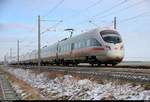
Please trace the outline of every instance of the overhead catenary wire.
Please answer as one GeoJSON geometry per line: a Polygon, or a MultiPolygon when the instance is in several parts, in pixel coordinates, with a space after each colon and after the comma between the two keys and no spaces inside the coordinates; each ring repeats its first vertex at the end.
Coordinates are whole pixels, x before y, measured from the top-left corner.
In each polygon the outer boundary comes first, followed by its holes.
{"type": "MultiPolygon", "coordinates": [[[[142,13],[135,16],[123,19],[118,21],[119,24],[121,24],[125,22],[126,22],[139,18],[143,17],[150,16],[150,11],[148,11],[143,13],[142,13]]],[[[113,23],[112,21],[105,26],[108,26],[106,27],[113,26],[112,22],[113,23]]],[[[94,25],[98,27],[100,27],[98,25],[94,24],[92,25],[94,25]]]]}
{"type": "MultiPolygon", "coordinates": [[[[90,9],[96,6],[96,5],[100,5],[103,0],[99,0],[93,3],[89,6],[83,10],[83,11],[79,13],[80,15],[84,13],[83,12],[86,12],[90,9]]],[[[87,16],[86,14],[85,16],[87,16]]]]}
{"type": "MultiPolygon", "coordinates": [[[[96,5],[100,4],[103,0],[97,0],[99,1],[95,2],[83,10],[86,11],[91,8],[95,6],[96,5]]],[[[60,2],[51,9],[47,15],[44,16],[46,16],[51,13],[61,5],[64,1],[65,0],[61,0],[60,2]]],[[[48,29],[43,32],[41,33],[44,33],[50,30],[48,29]]],[[[45,21],[45,20],[44,19],[44,21],[45,21]]]]}
{"type": "MultiPolygon", "coordinates": [[[[35,44],[36,44],[35,40],[33,41],[27,42],[30,44],[23,44],[22,46],[26,47],[26,48],[30,47],[34,47],[35,49],[35,44]]],[[[64,22],[62,20],[60,21],[49,28],[47,29],[43,32],[42,33],[42,34],[48,31],[53,28],[58,26],[61,22],[64,22]]],[[[21,42],[25,42],[23,41],[28,38],[29,40],[29,37],[26,37],[22,39],[21,42]]],[[[56,20],[49,20],[47,21],[52,21],[56,22],[56,20]]],[[[37,39],[36,40],[37,42],[37,39]]]]}
{"type": "Polygon", "coordinates": [[[95,17],[102,14],[110,11],[113,10],[113,9],[118,7],[126,3],[127,3],[128,0],[122,0],[124,1],[120,2],[117,4],[101,12],[100,12],[93,16],[94,17],[95,17]]]}
{"type": "Polygon", "coordinates": [[[99,0],[95,2],[83,10],[87,10],[92,8],[95,7],[95,6],[100,4],[103,0],[99,0]]]}
{"type": "Polygon", "coordinates": [[[88,22],[94,18],[99,15],[99,13],[101,13],[101,15],[105,14],[105,13],[110,11],[122,5],[123,4],[127,3],[128,0],[122,0],[124,1],[117,3],[119,4],[114,5],[111,7],[105,10],[100,12],[97,14],[93,16],[90,17],[82,22],[81,22],[78,24],[76,25],[83,24],[84,22],[88,22]]]}
{"type": "MultiPolygon", "coordinates": [[[[35,41],[31,41],[29,42],[27,43],[29,44],[22,44],[22,47],[25,47],[26,50],[27,48],[30,52],[35,50],[35,48],[36,44],[35,46],[36,42],[35,41]]],[[[59,24],[63,22],[64,21],[59,21],[59,22],[55,24],[49,28],[44,31],[43,33],[48,31],[53,28],[58,26],[59,24]]],[[[24,40],[21,40],[21,43],[25,42],[23,41],[27,38],[24,38],[24,40]]],[[[37,41],[37,40],[36,39],[36,41],[37,41]]]]}
{"type": "MultiPolygon", "coordinates": [[[[150,11],[147,12],[145,12],[132,17],[131,17],[118,21],[119,23],[123,23],[131,20],[136,19],[138,18],[148,16],[144,14],[150,13],[150,11]]],[[[140,1],[128,6],[117,11],[118,13],[118,11],[123,11],[127,9],[131,8],[140,4],[144,3],[146,1],[141,0],[143,1],[140,1]]],[[[102,16],[99,18],[103,18],[110,15],[109,13],[108,15],[102,16]]],[[[108,24],[108,26],[111,26],[113,24],[108,24]]],[[[119,12],[119,13],[120,13],[121,12],[119,12]]]]}
{"type": "Polygon", "coordinates": [[[48,28],[44,31],[40,33],[43,34],[48,31],[49,31],[53,28],[55,28],[60,25],[63,21],[62,20],[60,21],[49,28],[48,28]]]}
{"type": "Polygon", "coordinates": [[[102,16],[97,17],[98,19],[103,18],[104,18],[113,14],[118,13],[122,13],[122,11],[124,11],[128,9],[133,8],[135,6],[139,5],[140,3],[140,5],[146,1],[141,0],[141,1],[135,3],[121,9],[115,11],[102,16]]]}
{"type": "Polygon", "coordinates": [[[145,12],[132,17],[127,18],[122,20],[119,21],[121,22],[126,22],[130,20],[131,20],[142,17],[146,16],[150,16],[150,11],[146,12],[145,12]],[[146,15],[147,14],[149,15],[146,15]]]}
{"type": "Polygon", "coordinates": [[[74,14],[65,18],[66,19],[68,20],[76,17],[80,15],[88,16],[82,13],[84,13],[88,11],[90,9],[96,6],[97,5],[102,4],[100,3],[104,0],[99,0],[95,2],[90,5],[79,12],[77,13],[79,14],[74,14]]]}
{"type": "Polygon", "coordinates": [[[114,5],[111,7],[98,13],[95,15],[90,17],[90,19],[94,18],[99,15],[102,15],[120,6],[128,2],[128,0],[123,0],[123,1],[118,3],[115,5],[114,5]]]}
{"type": "Polygon", "coordinates": [[[43,16],[43,17],[47,16],[53,12],[55,10],[62,4],[64,4],[62,3],[66,0],[60,0],[52,9],[48,11],[48,13],[43,16]]]}
{"type": "MultiPolygon", "coordinates": [[[[127,18],[120,20],[118,20],[118,24],[119,22],[120,24],[125,22],[129,22],[128,21],[136,19],[141,17],[150,16],[150,11],[145,11],[147,12],[144,12],[135,16],[127,18]]],[[[112,21],[105,26],[114,26],[112,24],[113,22],[112,21]]],[[[99,27],[99,26],[91,21],[88,22],[93,23],[93,25],[99,27]]],[[[87,23],[87,22],[86,21],[86,23],[87,23]]]]}
{"type": "MultiPolygon", "coordinates": [[[[150,16],[150,11],[149,11],[142,13],[135,16],[126,18],[121,20],[118,20],[118,23],[121,24],[125,22],[126,22],[139,18],[147,16],[150,16]]],[[[106,26],[111,26],[113,24],[111,23],[110,23],[106,26]]]]}
{"type": "MultiPolygon", "coordinates": [[[[122,13],[122,11],[126,10],[135,6],[136,6],[145,2],[145,0],[140,0],[139,2],[134,3],[128,6],[118,10],[119,10],[109,13],[107,15],[100,14],[104,16],[100,16],[100,17],[98,17],[99,20],[101,18],[101,19],[111,15],[111,14],[114,14],[114,13],[122,13]]],[[[96,15],[95,16],[91,16],[91,18],[89,18],[73,26],[77,26],[82,24],[83,25],[85,23],[89,22],[89,20],[93,21],[94,19],[96,19],[96,15]]],[[[113,6],[111,7],[112,8],[113,6]]],[[[123,3],[123,2],[122,2],[123,3]]],[[[119,4],[119,3],[118,3],[119,4]]],[[[118,5],[119,6],[119,5],[118,5]]],[[[113,8],[114,9],[114,8],[113,8]]],[[[104,12],[105,13],[105,12],[104,12]]]]}

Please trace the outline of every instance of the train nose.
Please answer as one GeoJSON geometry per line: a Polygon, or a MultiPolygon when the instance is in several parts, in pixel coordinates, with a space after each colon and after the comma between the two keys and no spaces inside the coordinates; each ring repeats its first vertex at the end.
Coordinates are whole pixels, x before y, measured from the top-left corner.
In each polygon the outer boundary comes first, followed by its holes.
{"type": "Polygon", "coordinates": [[[107,54],[107,58],[111,60],[122,60],[124,56],[124,51],[108,51],[107,54]]]}
{"type": "MultiPolygon", "coordinates": [[[[110,60],[117,60],[121,61],[123,59],[124,55],[124,49],[123,44],[112,44],[108,46],[110,47],[107,51],[107,59],[110,60]]],[[[106,46],[106,48],[107,48],[107,47],[106,46]]]]}

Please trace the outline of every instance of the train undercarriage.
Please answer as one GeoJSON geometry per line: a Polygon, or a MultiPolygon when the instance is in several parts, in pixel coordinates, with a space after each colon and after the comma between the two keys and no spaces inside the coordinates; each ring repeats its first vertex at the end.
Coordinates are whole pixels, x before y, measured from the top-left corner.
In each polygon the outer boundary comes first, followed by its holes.
{"type": "MultiPolygon", "coordinates": [[[[68,60],[60,59],[46,60],[41,60],[41,66],[58,65],[56,66],[78,66],[78,64],[83,63],[88,63],[92,66],[114,66],[121,62],[122,60],[123,59],[112,60],[100,61],[95,57],[97,56],[86,56],[83,61],[83,58],[82,60],[78,59],[68,60]]],[[[27,60],[29,61],[19,62],[19,66],[20,65],[36,65],[34,66],[38,65],[38,60],[27,60]]],[[[14,63],[11,65],[17,65],[18,63],[14,63]]]]}

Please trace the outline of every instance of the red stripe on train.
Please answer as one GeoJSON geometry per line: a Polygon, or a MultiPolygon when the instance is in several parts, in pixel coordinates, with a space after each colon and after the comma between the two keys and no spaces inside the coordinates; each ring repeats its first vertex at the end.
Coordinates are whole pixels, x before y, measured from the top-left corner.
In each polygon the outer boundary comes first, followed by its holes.
{"type": "Polygon", "coordinates": [[[103,48],[92,48],[92,50],[99,51],[100,50],[101,51],[105,49],[103,48]]]}

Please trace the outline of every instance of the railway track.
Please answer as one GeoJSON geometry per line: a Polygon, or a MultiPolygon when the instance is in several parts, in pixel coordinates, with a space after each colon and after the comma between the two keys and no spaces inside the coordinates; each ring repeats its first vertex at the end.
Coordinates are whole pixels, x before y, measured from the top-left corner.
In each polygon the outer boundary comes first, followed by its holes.
{"type": "Polygon", "coordinates": [[[6,79],[4,74],[2,73],[0,73],[0,100],[19,100],[20,98],[13,89],[7,79],[6,79]]]}
{"type": "MultiPolygon", "coordinates": [[[[114,79],[129,80],[139,82],[146,83],[150,83],[150,69],[135,68],[131,67],[130,69],[130,67],[124,68],[105,67],[91,67],[87,66],[89,67],[84,66],[80,67],[72,67],[56,66],[42,66],[41,65],[40,70],[53,71],[58,71],[68,73],[76,73],[80,74],[95,75],[101,77],[105,77],[114,79]]],[[[29,66],[27,67],[23,66],[19,66],[20,68],[31,69],[35,69],[35,70],[39,67],[35,66],[29,66]]]]}
{"type": "MultiPolygon", "coordinates": [[[[72,67],[60,66],[42,66],[39,68],[43,70],[45,69],[49,69],[53,70],[51,69],[59,70],[63,70],[61,69],[65,70],[69,70],[72,71],[70,70],[77,71],[96,71],[94,72],[101,71],[108,71],[115,72],[117,71],[122,72],[120,71],[124,72],[127,72],[140,73],[150,74],[150,69],[146,68],[138,67],[140,66],[136,67],[129,67],[131,66],[125,67],[126,66],[122,67],[121,66],[119,67],[103,67],[105,66],[101,67],[97,67],[83,66],[72,67]]],[[[30,69],[36,69],[39,67],[35,66],[19,66],[21,68],[30,69]]],[[[17,66],[15,66],[15,67],[19,67],[17,66]]]]}
{"type": "Polygon", "coordinates": [[[79,69],[81,70],[77,69],[79,70],[69,69],[62,69],[58,68],[60,69],[54,69],[56,68],[52,69],[50,68],[47,70],[55,71],[59,71],[74,73],[84,74],[95,75],[97,76],[110,78],[115,79],[119,79],[128,80],[142,82],[146,83],[150,83],[150,74],[148,73],[138,72],[137,74],[137,72],[121,71],[107,70],[106,72],[106,70],[90,69],[86,70],[86,69],[83,70],[79,69]]]}
{"type": "MultiPolygon", "coordinates": [[[[95,66],[91,67],[91,65],[87,64],[83,65],[81,64],[80,66],[80,64],[77,66],[63,66],[59,65],[61,66],[54,65],[50,65],[46,66],[46,65],[40,67],[65,67],[69,68],[67,67],[72,68],[72,67],[81,68],[121,68],[132,69],[130,68],[135,69],[150,69],[150,65],[128,65],[124,64],[126,65],[122,64],[119,64],[115,66],[108,65],[108,66],[103,65],[101,66],[95,66]]],[[[38,66],[32,65],[18,65],[20,66],[16,65],[8,65],[14,67],[20,67],[18,66],[22,67],[22,66],[26,68],[28,68],[33,67],[33,68],[38,66]]]]}

